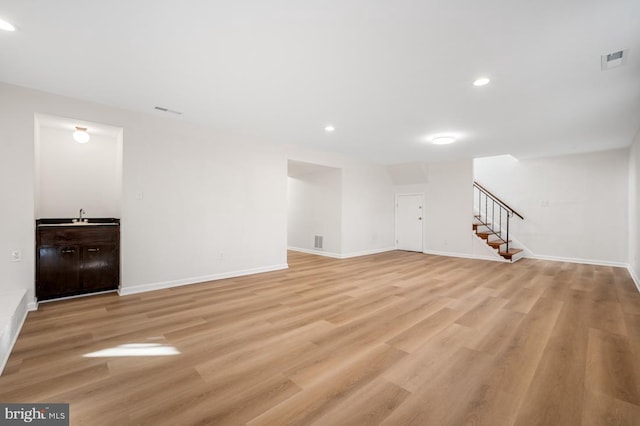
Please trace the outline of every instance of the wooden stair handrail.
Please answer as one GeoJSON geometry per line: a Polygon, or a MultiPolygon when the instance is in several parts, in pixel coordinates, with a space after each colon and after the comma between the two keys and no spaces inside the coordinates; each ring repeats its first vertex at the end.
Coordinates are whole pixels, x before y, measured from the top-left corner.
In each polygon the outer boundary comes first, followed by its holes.
{"type": "Polygon", "coordinates": [[[497,202],[503,206],[503,207],[517,216],[524,221],[524,217],[492,193],[476,181],[474,181],[474,186],[476,186],[490,196],[497,202]]]}

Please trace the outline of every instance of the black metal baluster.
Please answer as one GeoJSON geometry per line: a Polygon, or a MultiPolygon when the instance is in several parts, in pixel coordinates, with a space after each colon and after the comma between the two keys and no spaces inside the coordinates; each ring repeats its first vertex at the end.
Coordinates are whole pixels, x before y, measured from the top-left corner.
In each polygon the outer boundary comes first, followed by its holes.
{"type": "Polygon", "coordinates": [[[490,228],[492,232],[495,232],[495,200],[492,200],[492,215],[491,228],[490,228]]]}
{"type": "Polygon", "coordinates": [[[509,250],[509,228],[510,216],[508,211],[507,210],[506,223],[506,238],[506,251],[508,254],[509,250]]]}
{"type": "Polygon", "coordinates": [[[485,194],[485,223],[488,222],[488,196],[489,195],[485,194]]]}

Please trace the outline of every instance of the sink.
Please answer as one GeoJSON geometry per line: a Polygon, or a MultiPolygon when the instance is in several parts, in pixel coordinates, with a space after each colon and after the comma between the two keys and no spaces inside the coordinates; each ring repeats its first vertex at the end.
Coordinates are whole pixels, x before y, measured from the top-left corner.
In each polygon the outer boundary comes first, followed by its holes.
{"type": "Polygon", "coordinates": [[[120,223],[120,219],[116,218],[91,218],[85,219],[81,222],[76,219],[62,218],[48,218],[46,219],[39,219],[35,222],[37,227],[52,227],[85,226],[118,226],[120,223]]]}
{"type": "Polygon", "coordinates": [[[96,222],[68,222],[66,223],[61,223],[39,224],[36,226],[40,227],[54,227],[77,226],[85,226],[89,227],[94,226],[118,226],[119,223],[110,222],[106,223],[96,222]]]}

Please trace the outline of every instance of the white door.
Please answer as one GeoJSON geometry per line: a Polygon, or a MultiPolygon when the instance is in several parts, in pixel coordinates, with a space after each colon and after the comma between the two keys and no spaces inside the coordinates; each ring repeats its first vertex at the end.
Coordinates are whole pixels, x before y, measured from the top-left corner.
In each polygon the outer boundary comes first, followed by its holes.
{"type": "Polygon", "coordinates": [[[422,252],[423,250],[423,195],[397,195],[396,200],[396,248],[402,250],[422,252]]]}

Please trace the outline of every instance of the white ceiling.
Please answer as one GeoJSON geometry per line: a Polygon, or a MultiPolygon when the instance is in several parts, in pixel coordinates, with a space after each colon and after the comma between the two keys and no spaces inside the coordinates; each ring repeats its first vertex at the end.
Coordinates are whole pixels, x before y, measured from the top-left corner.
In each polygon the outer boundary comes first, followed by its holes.
{"type": "Polygon", "coordinates": [[[276,142],[300,144],[314,148],[343,152],[366,160],[389,164],[416,161],[438,161],[508,153],[521,157],[601,150],[628,146],[640,125],[640,0],[394,0],[221,1],[203,0],[176,1],[148,0],[99,2],[82,0],[31,0],[27,1],[0,1],[0,16],[19,28],[15,33],[0,32],[0,81],[130,109],[232,130],[276,142]],[[626,65],[602,73],[599,55],[629,48],[626,65]],[[458,144],[436,147],[424,142],[428,136],[445,131],[459,134],[458,144]],[[152,111],[157,104],[184,113],[180,117],[152,111]],[[490,76],[492,83],[480,89],[471,85],[478,76],[490,76]],[[337,128],[331,135],[322,130],[329,122],[337,128]]]}

